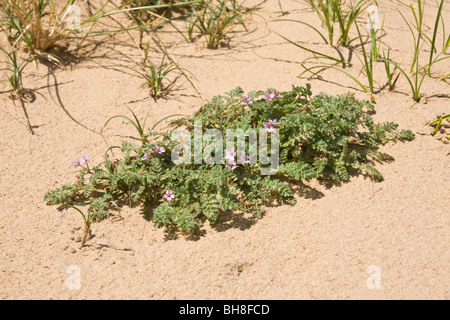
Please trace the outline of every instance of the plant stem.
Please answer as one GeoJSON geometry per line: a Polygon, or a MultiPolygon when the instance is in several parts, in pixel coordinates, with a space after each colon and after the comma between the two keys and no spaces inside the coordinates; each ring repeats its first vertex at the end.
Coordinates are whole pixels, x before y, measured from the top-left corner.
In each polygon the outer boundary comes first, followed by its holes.
{"type": "Polygon", "coordinates": [[[86,242],[88,235],[92,234],[91,233],[90,226],[90,222],[88,222],[86,221],[84,230],[82,240],[81,242],[80,249],[83,247],[86,242]]]}

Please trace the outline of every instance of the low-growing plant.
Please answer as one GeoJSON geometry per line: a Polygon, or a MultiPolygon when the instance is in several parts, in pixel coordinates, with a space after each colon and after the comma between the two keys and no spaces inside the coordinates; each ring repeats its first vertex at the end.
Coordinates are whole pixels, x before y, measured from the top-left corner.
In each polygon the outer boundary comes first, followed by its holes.
{"type": "Polygon", "coordinates": [[[150,96],[154,97],[167,94],[171,89],[176,82],[167,78],[168,74],[178,69],[174,64],[170,63],[169,64],[165,63],[166,54],[165,52],[159,64],[155,64],[148,61],[144,64],[144,67],[147,72],[143,73],[137,71],[140,75],[145,81],[144,86],[148,86],[150,89],[150,96]],[[167,86],[163,84],[164,79],[167,83],[167,86]]]}
{"type": "Polygon", "coordinates": [[[243,6],[245,0],[240,3],[235,0],[221,0],[217,1],[213,0],[208,0],[201,10],[194,7],[188,25],[188,41],[192,42],[194,37],[194,29],[197,29],[206,39],[207,48],[213,49],[217,48],[220,44],[235,27],[242,24],[245,28],[244,20],[249,9],[243,6]]]}
{"type": "Polygon", "coordinates": [[[2,48],[0,48],[1,51],[5,53],[8,58],[11,65],[9,68],[4,68],[0,69],[0,71],[3,71],[9,83],[12,88],[12,93],[11,98],[20,100],[21,105],[24,112],[27,124],[28,129],[32,135],[34,134],[27,111],[25,107],[24,97],[24,93],[22,80],[23,72],[24,68],[31,62],[42,56],[46,56],[51,55],[46,53],[34,54],[23,60],[19,60],[17,56],[17,50],[14,50],[10,53],[2,48]]]}
{"type": "Polygon", "coordinates": [[[10,53],[2,48],[0,48],[1,51],[5,53],[8,58],[11,65],[9,68],[4,68],[0,69],[0,71],[3,71],[8,80],[10,86],[12,87],[13,93],[16,97],[19,97],[23,88],[22,81],[22,76],[24,68],[31,62],[43,54],[36,54],[28,57],[28,58],[21,60],[18,59],[17,54],[17,50],[14,50],[10,53]],[[4,72],[7,71],[8,73],[4,72]]]}
{"type": "Polygon", "coordinates": [[[3,71],[8,80],[10,86],[12,87],[13,95],[16,98],[20,98],[22,95],[23,85],[22,81],[23,71],[26,66],[30,63],[36,60],[41,57],[49,56],[58,61],[60,61],[57,56],[47,53],[42,53],[34,54],[24,59],[20,60],[18,58],[18,54],[17,50],[12,50],[11,53],[8,52],[2,48],[0,48],[1,52],[5,53],[11,66],[8,68],[4,68],[0,69],[0,71],[3,71]],[[8,73],[4,72],[7,71],[8,73]]]}
{"type": "Polygon", "coordinates": [[[150,95],[154,98],[160,97],[168,94],[175,84],[177,78],[173,79],[168,78],[168,75],[177,71],[183,72],[185,74],[190,71],[180,67],[172,62],[166,63],[167,51],[164,52],[160,62],[156,63],[151,62],[148,57],[148,51],[144,48],[144,60],[141,67],[143,70],[122,65],[113,65],[113,67],[119,67],[131,70],[141,77],[144,81],[142,86],[150,88],[150,95]]]}
{"type": "Polygon", "coordinates": [[[335,97],[322,93],[313,97],[309,85],[302,87],[293,86],[292,90],[281,93],[275,90],[245,92],[239,87],[223,96],[216,96],[191,117],[182,117],[172,122],[173,130],[164,132],[153,132],[154,126],[145,136],[140,121],[129,119],[137,128],[141,138],[141,144],[124,142],[120,148],[123,154],[120,160],[113,162],[109,160],[107,154],[112,147],[105,154],[105,162],[91,167],[85,166],[83,159],[72,164],[80,168],[76,181],[50,191],[44,197],[45,203],[65,207],[86,205],[90,221],[97,221],[106,217],[113,204],[125,199],[143,205],[144,214],[153,213],[153,223],[159,227],[176,227],[190,233],[197,232],[206,219],[213,225],[219,220],[222,213],[227,210],[250,212],[259,218],[264,211],[264,206],[273,202],[295,204],[293,189],[301,181],[315,178],[325,181],[347,181],[350,175],[364,172],[377,181],[383,180],[383,176],[373,166],[372,161],[392,161],[393,157],[378,150],[380,144],[390,140],[413,140],[414,134],[408,130],[397,131],[397,124],[391,122],[376,124],[368,113],[374,109],[370,102],[357,100],[351,93],[335,97]],[[272,137],[267,145],[259,145],[255,151],[245,144],[245,152],[239,161],[236,157],[235,148],[227,148],[223,154],[224,141],[206,138],[206,132],[213,129],[223,132],[230,130],[246,132],[250,129],[257,130],[260,140],[263,133],[272,137]],[[263,148],[272,157],[275,141],[279,141],[279,164],[277,170],[270,175],[262,175],[261,170],[266,164],[260,159],[253,159],[252,151],[260,155],[263,148]],[[191,145],[186,149],[179,149],[180,141],[172,135],[184,127],[188,139],[201,143],[194,146],[194,154],[190,152],[191,145]],[[219,162],[211,164],[196,160],[198,147],[203,155],[208,154],[219,158],[219,162]],[[181,156],[181,152],[188,162],[178,162],[173,160],[174,153],[181,156]],[[199,131],[197,123],[202,123],[199,131]]]}

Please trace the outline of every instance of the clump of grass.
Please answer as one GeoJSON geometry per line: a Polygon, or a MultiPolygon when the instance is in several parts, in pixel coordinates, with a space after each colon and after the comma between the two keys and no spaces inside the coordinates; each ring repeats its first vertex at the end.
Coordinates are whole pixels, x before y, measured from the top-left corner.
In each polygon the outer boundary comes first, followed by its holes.
{"type": "Polygon", "coordinates": [[[202,9],[198,9],[194,7],[188,25],[188,41],[192,42],[194,38],[194,30],[196,29],[205,37],[207,49],[216,49],[232,30],[238,25],[243,25],[245,28],[244,20],[249,9],[243,6],[244,1],[240,3],[235,0],[211,0],[206,2],[202,9]]]}
{"type": "MultiPolygon", "coordinates": [[[[414,101],[419,102],[421,98],[421,87],[426,76],[430,74],[431,67],[438,62],[450,57],[439,58],[445,52],[446,48],[437,55],[433,56],[433,52],[435,49],[435,42],[437,30],[437,23],[435,26],[433,36],[433,40],[430,40],[431,46],[431,50],[428,64],[422,67],[419,64],[420,56],[423,46],[422,40],[427,38],[423,31],[423,20],[425,4],[425,1],[419,0],[417,1],[417,10],[412,3],[410,6],[411,11],[414,17],[415,25],[411,24],[400,11],[398,11],[407,25],[412,35],[414,44],[414,53],[409,72],[405,71],[399,64],[394,61],[384,58],[383,61],[394,65],[405,77],[409,84],[412,92],[412,97],[414,101]],[[417,29],[417,34],[413,31],[417,29]]],[[[441,1],[436,20],[438,22],[441,16],[442,11],[443,1],[441,1]]]]}
{"type": "MultiPolygon", "coordinates": [[[[342,45],[350,48],[352,42],[358,38],[350,38],[349,34],[354,24],[356,24],[356,20],[367,7],[368,0],[361,0],[357,2],[355,6],[346,7],[344,1],[338,0],[305,0],[311,7],[316,14],[327,31],[327,33],[322,32],[317,28],[310,24],[300,20],[288,19],[277,19],[272,21],[285,21],[299,23],[306,26],[315,32],[324,42],[326,44],[334,47],[342,45]],[[337,42],[334,41],[337,36],[337,42]],[[334,31],[338,30],[338,33],[334,31]]],[[[290,43],[300,48],[313,54],[313,58],[304,59],[303,63],[311,59],[324,59],[350,66],[352,64],[345,61],[308,48],[293,41],[276,32],[273,32],[290,43]]]]}
{"type": "MultiPolygon", "coordinates": [[[[25,107],[24,95],[24,91],[22,79],[24,69],[28,64],[42,56],[52,56],[51,54],[45,53],[36,54],[32,55],[25,59],[19,61],[18,57],[17,50],[14,50],[10,53],[2,48],[0,48],[1,51],[5,53],[8,58],[8,62],[10,63],[10,67],[0,69],[0,71],[3,71],[9,83],[12,88],[12,93],[11,98],[14,100],[20,100],[21,105],[26,119],[28,129],[32,135],[34,134],[27,111],[25,107]]],[[[56,58],[55,56],[52,57],[56,58]]]]}
{"type": "Polygon", "coordinates": [[[175,80],[168,79],[168,75],[174,71],[177,70],[177,66],[172,63],[166,63],[166,52],[164,52],[163,56],[160,63],[156,64],[149,61],[146,61],[143,66],[144,66],[145,72],[136,71],[145,81],[143,85],[149,87],[151,96],[154,97],[166,95],[171,90],[175,83],[175,80]],[[166,84],[163,83],[166,82],[166,84]]]}
{"type": "Polygon", "coordinates": [[[15,44],[22,39],[25,44],[25,47],[31,50],[32,53],[37,52],[42,52],[55,45],[75,31],[74,29],[67,28],[67,17],[77,0],[66,0],[61,2],[54,0],[1,0],[7,18],[3,21],[3,25],[9,28],[8,33],[11,41],[15,44]]]}
{"type": "Polygon", "coordinates": [[[34,54],[30,56],[25,59],[19,60],[18,57],[18,51],[13,49],[10,53],[0,47],[1,51],[6,54],[10,67],[0,69],[0,71],[3,71],[5,75],[8,80],[10,86],[12,87],[13,95],[16,98],[21,98],[23,91],[23,84],[22,79],[24,70],[27,65],[41,57],[45,56],[49,56],[57,60],[59,59],[54,55],[47,53],[40,53],[34,54]]]}
{"type": "Polygon", "coordinates": [[[139,28],[140,35],[139,38],[139,46],[142,47],[144,31],[149,31],[165,23],[170,23],[174,28],[184,36],[182,32],[172,22],[170,18],[172,11],[178,12],[184,15],[193,10],[193,8],[201,8],[205,0],[187,0],[185,1],[179,0],[124,0],[124,5],[128,6],[134,9],[140,9],[129,12],[129,16],[139,28]],[[151,23],[156,20],[161,22],[155,25],[151,23]],[[169,12],[169,19],[164,17],[169,12]],[[150,25],[151,29],[147,29],[150,25]]]}
{"type": "Polygon", "coordinates": [[[169,77],[169,74],[173,74],[177,71],[179,71],[186,76],[186,72],[190,73],[189,70],[182,68],[172,61],[167,62],[167,51],[165,50],[161,59],[158,63],[154,63],[149,58],[149,43],[143,46],[144,58],[140,68],[130,67],[122,65],[114,65],[111,67],[119,67],[128,69],[134,72],[145,81],[142,86],[149,88],[150,94],[153,98],[161,97],[169,93],[175,84],[178,77],[174,79],[169,77]]]}
{"type": "Polygon", "coordinates": [[[308,68],[304,66],[305,70],[297,77],[301,77],[305,73],[318,68],[323,69],[333,69],[339,71],[343,73],[350,78],[357,84],[361,87],[364,92],[374,94],[374,70],[373,66],[374,62],[378,60],[377,39],[378,39],[376,30],[371,30],[370,37],[370,48],[371,49],[367,50],[365,40],[362,35],[358,25],[355,21],[355,23],[362,52],[362,59],[357,53],[357,56],[360,61],[362,65],[361,73],[365,75],[368,81],[368,85],[369,89],[364,85],[354,76],[345,70],[336,66],[330,65],[318,65],[308,68]]]}
{"type": "Polygon", "coordinates": [[[40,54],[36,54],[29,57],[23,60],[19,60],[17,56],[17,50],[14,50],[10,53],[2,48],[0,48],[1,51],[5,53],[8,58],[11,65],[9,68],[0,69],[0,71],[3,71],[5,75],[8,80],[9,84],[12,88],[13,94],[14,96],[19,97],[21,94],[23,88],[22,77],[23,71],[26,66],[35,59],[40,56],[40,54]]]}
{"type": "MultiPolygon", "coordinates": [[[[401,73],[404,75],[410,86],[413,100],[419,103],[421,95],[420,92],[425,77],[430,74],[431,67],[438,62],[450,57],[442,57],[448,48],[448,45],[441,50],[436,56],[432,53],[436,51],[436,36],[439,23],[442,19],[442,14],[443,0],[440,2],[433,34],[431,38],[426,35],[423,30],[424,21],[423,20],[425,3],[419,0],[417,4],[417,9],[413,4],[409,5],[416,24],[411,24],[399,10],[398,12],[407,24],[410,31],[413,37],[414,47],[413,59],[411,63],[409,72],[398,63],[390,59],[390,48],[388,48],[387,55],[383,50],[383,57],[380,56],[380,51],[381,37],[377,32],[383,32],[383,27],[377,30],[372,27],[369,34],[370,44],[370,49],[366,49],[366,42],[356,21],[354,23],[356,28],[360,46],[362,59],[358,54],[357,56],[362,65],[362,73],[367,77],[368,86],[363,85],[357,78],[342,68],[332,65],[318,65],[307,68],[302,64],[305,70],[298,76],[300,77],[305,73],[318,68],[325,69],[334,69],[343,73],[353,80],[365,92],[369,92],[373,95],[375,91],[374,84],[374,63],[381,62],[384,64],[389,87],[392,91],[401,73]],[[422,39],[427,39],[431,46],[431,50],[428,64],[422,67],[419,65],[420,53],[424,44],[422,39]],[[397,69],[399,72],[394,79],[394,74],[397,69]],[[391,73],[391,65],[395,66],[391,73]]],[[[314,59],[321,58],[339,62],[338,59],[324,55],[308,49],[304,48],[314,54],[314,59]]],[[[333,7],[332,1],[329,1],[328,10],[333,7]]],[[[300,46],[285,38],[288,41],[300,47],[300,46]]],[[[448,75],[440,78],[445,79],[448,75]]],[[[445,28],[444,30],[444,39],[445,37],[445,28]]],[[[304,61],[311,60],[309,58],[304,61]]]]}
{"type": "MultiPolygon", "coordinates": [[[[122,13],[145,12],[167,7],[169,6],[162,4],[148,5],[149,6],[127,8],[128,2],[117,6],[113,5],[112,0],[106,0],[92,15],[81,21],[80,17],[79,25],[70,23],[73,11],[78,0],[0,0],[3,6],[6,17],[2,22],[3,27],[7,29],[7,33],[15,47],[19,41],[23,41],[25,45],[32,53],[39,52],[43,52],[56,45],[64,39],[67,39],[71,34],[82,33],[86,36],[90,34],[109,34],[113,33],[126,32],[130,30],[141,29],[148,25],[139,25],[132,27],[125,27],[115,30],[106,30],[92,31],[93,27],[97,24],[99,20],[122,13]],[[112,9],[105,9],[112,5],[112,9]]],[[[179,2],[169,5],[172,6],[180,6],[192,3],[188,2],[179,2]]]]}
{"type": "MultiPolygon", "coordinates": [[[[366,0],[360,0],[352,7],[345,7],[345,1],[339,0],[305,0],[311,7],[317,15],[328,32],[328,41],[326,40],[327,44],[334,46],[335,30],[338,29],[339,33],[338,32],[336,45],[340,45],[349,46],[354,39],[349,38],[349,33],[358,16],[365,10],[365,5],[369,2],[366,0]],[[336,23],[339,27],[336,28],[336,23]]],[[[325,40],[325,35],[321,37],[325,40]]]]}

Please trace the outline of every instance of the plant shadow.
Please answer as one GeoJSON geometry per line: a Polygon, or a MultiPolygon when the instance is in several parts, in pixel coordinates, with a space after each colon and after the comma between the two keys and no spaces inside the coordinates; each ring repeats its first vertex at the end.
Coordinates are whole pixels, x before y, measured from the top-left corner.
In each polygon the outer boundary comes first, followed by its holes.
{"type": "MultiPolygon", "coordinates": [[[[214,224],[210,224],[211,229],[218,232],[224,232],[233,229],[237,229],[243,231],[251,229],[258,221],[263,218],[265,214],[262,214],[260,217],[241,211],[226,210],[221,212],[219,218],[214,224]]],[[[167,241],[180,239],[181,237],[190,241],[198,241],[207,234],[207,230],[201,228],[196,234],[189,233],[178,228],[172,224],[164,228],[164,240],[167,241]]],[[[292,190],[294,195],[308,199],[316,200],[325,196],[321,191],[302,182],[294,182],[287,179],[279,179],[283,180],[289,184],[292,190]]],[[[159,204],[147,204],[145,209],[141,208],[140,213],[147,222],[153,222],[154,211],[159,204]]],[[[270,208],[279,207],[285,203],[273,203],[265,202],[263,204],[265,208],[270,208]]],[[[204,216],[201,220],[202,225],[208,222],[204,216]]]]}

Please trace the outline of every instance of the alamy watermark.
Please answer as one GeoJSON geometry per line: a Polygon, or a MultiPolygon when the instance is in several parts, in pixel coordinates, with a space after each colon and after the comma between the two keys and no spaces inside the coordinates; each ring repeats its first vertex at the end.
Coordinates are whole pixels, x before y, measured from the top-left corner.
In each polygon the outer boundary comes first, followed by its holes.
{"type": "MultiPolygon", "coordinates": [[[[262,129],[249,129],[245,131],[242,129],[227,129],[225,133],[225,141],[226,149],[223,151],[224,139],[222,131],[215,129],[208,129],[203,132],[201,121],[195,121],[193,139],[190,131],[182,129],[177,129],[171,132],[171,141],[179,141],[177,145],[172,149],[171,158],[175,164],[221,164],[233,170],[239,165],[252,164],[257,164],[259,156],[260,171],[261,175],[272,175],[277,173],[279,165],[279,131],[272,126],[267,126],[262,129]],[[270,137],[270,149],[268,142],[270,137]]],[[[277,125],[276,120],[270,120],[272,125],[277,125]]]]}
{"type": "Polygon", "coordinates": [[[66,281],[66,284],[69,290],[80,290],[81,288],[81,268],[76,265],[70,265],[67,269],[67,271],[66,271],[69,275],[66,281]]]}
{"type": "Polygon", "coordinates": [[[370,265],[367,269],[367,273],[371,276],[368,277],[366,282],[367,288],[371,290],[376,289],[380,289],[381,285],[381,274],[380,269],[378,266],[374,265],[370,265]]]}
{"type": "Polygon", "coordinates": [[[73,30],[77,30],[81,31],[81,11],[79,6],[75,5],[70,5],[72,6],[69,6],[65,14],[67,17],[66,21],[67,29],[73,30]]]}
{"type": "Polygon", "coordinates": [[[367,27],[368,29],[372,29],[376,31],[382,28],[381,9],[376,5],[370,5],[366,10],[366,11],[368,15],[367,23],[367,27]]]}

